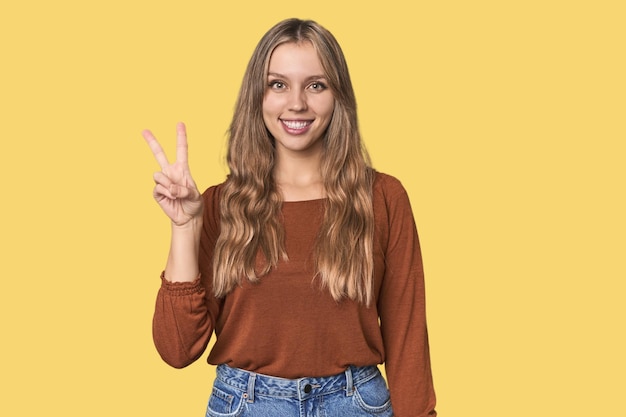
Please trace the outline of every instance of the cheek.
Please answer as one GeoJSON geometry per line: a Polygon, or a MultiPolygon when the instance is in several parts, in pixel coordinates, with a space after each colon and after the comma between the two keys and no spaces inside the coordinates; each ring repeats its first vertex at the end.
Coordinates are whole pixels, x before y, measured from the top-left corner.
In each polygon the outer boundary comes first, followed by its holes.
{"type": "Polygon", "coordinates": [[[275,100],[265,98],[262,105],[262,115],[265,126],[270,132],[272,136],[277,135],[276,128],[276,122],[279,115],[278,106],[276,106],[275,100]]]}
{"type": "Polygon", "coordinates": [[[285,99],[284,95],[273,93],[269,91],[264,95],[263,101],[262,108],[263,106],[263,111],[268,113],[280,111],[285,105],[285,99]]]}
{"type": "Polygon", "coordinates": [[[334,111],[335,102],[334,99],[332,100],[325,99],[325,100],[320,101],[318,104],[319,114],[329,119],[333,117],[332,116],[334,111]]]}
{"type": "Polygon", "coordinates": [[[324,94],[318,98],[318,108],[326,113],[332,113],[335,105],[335,100],[332,94],[324,94]]]}
{"type": "Polygon", "coordinates": [[[269,101],[267,96],[265,96],[263,100],[262,106],[262,110],[264,117],[268,113],[271,106],[271,102],[269,101]]]}
{"type": "Polygon", "coordinates": [[[265,99],[262,106],[262,110],[263,120],[267,125],[269,121],[274,118],[272,115],[275,114],[271,105],[271,103],[266,100],[265,99]]]}

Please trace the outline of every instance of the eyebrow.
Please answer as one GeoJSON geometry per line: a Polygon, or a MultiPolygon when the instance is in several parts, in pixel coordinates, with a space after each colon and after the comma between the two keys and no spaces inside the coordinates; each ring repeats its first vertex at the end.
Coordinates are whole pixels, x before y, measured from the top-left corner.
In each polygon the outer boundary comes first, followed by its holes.
{"type": "MultiPolygon", "coordinates": [[[[309,81],[317,79],[326,79],[328,78],[324,75],[313,75],[306,78],[305,81],[309,81]]],[[[290,78],[282,74],[271,72],[269,74],[268,72],[268,77],[270,76],[278,78],[282,78],[286,79],[290,78]]]]}

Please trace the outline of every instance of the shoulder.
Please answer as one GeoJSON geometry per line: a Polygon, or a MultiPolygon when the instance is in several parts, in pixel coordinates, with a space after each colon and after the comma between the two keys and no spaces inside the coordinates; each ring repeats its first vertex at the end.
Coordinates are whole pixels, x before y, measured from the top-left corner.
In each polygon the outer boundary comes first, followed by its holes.
{"type": "Polygon", "coordinates": [[[411,203],[407,192],[400,180],[390,175],[382,173],[376,172],[373,187],[372,200],[376,222],[390,223],[398,221],[402,222],[402,219],[413,219],[411,203]]]}
{"type": "Polygon", "coordinates": [[[400,181],[396,178],[390,175],[376,172],[373,185],[373,193],[372,198],[375,228],[376,244],[380,251],[385,254],[389,254],[391,250],[402,247],[412,238],[412,234],[415,229],[415,224],[412,207],[406,190],[400,181]]]}
{"type": "Polygon", "coordinates": [[[376,171],[373,184],[373,198],[375,202],[378,200],[390,201],[399,198],[403,199],[407,197],[407,193],[400,180],[390,175],[376,171]]]}
{"type": "Polygon", "coordinates": [[[218,184],[208,187],[202,194],[205,200],[208,199],[212,199],[210,200],[217,198],[218,200],[224,187],[225,182],[223,182],[218,184]]]}
{"type": "Polygon", "coordinates": [[[203,199],[205,204],[219,204],[220,196],[224,187],[225,182],[221,182],[223,183],[213,185],[206,189],[202,194],[203,199]]]}
{"type": "Polygon", "coordinates": [[[224,183],[219,184],[208,187],[202,194],[204,205],[204,224],[211,228],[217,230],[220,216],[220,197],[223,191],[224,183]]]}

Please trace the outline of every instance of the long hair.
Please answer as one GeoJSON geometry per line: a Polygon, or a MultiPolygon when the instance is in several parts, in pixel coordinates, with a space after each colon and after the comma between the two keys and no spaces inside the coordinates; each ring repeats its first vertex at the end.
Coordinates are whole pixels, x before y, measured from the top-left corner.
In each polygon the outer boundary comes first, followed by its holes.
{"type": "Polygon", "coordinates": [[[282,199],[273,177],[275,158],[274,140],[263,122],[262,105],[267,85],[267,76],[271,54],[280,44],[310,42],[316,50],[335,102],[332,118],[323,138],[321,172],[327,197],[324,217],[316,243],[315,254],[316,276],[336,301],[347,298],[369,305],[373,296],[373,244],[374,222],[372,199],[372,187],[374,175],[367,152],[362,143],[357,120],[356,100],[343,52],[333,35],[317,23],[309,20],[289,19],[279,23],[269,30],[258,43],[246,69],[230,128],[227,161],[230,171],[223,188],[220,201],[221,231],[216,244],[213,268],[213,287],[216,297],[223,297],[245,279],[255,282],[277,265],[280,259],[287,260],[281,214],[282,199]]]}

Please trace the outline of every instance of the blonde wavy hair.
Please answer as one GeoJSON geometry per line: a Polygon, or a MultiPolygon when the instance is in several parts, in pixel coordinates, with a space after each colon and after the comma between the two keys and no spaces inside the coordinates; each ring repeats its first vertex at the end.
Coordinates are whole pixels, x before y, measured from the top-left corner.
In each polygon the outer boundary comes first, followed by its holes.
{"type": "Polygon", "coordinates": [[[213,290],[217,297],[223,297],[246,279],[255,282],[277,265],[280,259],[289,260],[284,248],[284,232],[281,220],[282,199],[273,177],[275,158],[274,140],[265,125],[262,116],[262,105],[267,86],[267,78],[270,58],[274,49],[280,44],[310,42],[316,50],[335,101],[332,119],[324,135],[321,171],[327,198],[324,217],[316,243],[315,254],[316,277],[337,302],[346,297],[369,306],[373,297],[373,246],[374,220],[372,198],[373,170],[358,129],[356,101],[346,62],[339,44],[331,33],[315,22],[309,20],[289,19],[277,24],[266,33],[258,44],[246,69],[230,128],[227,161],[230,171],[220,197],[220,213],[221,231],[216,244],[213,268],[214,276],[213,290]],[[264,262],[256,263],[260,254],[264,262]]]}

